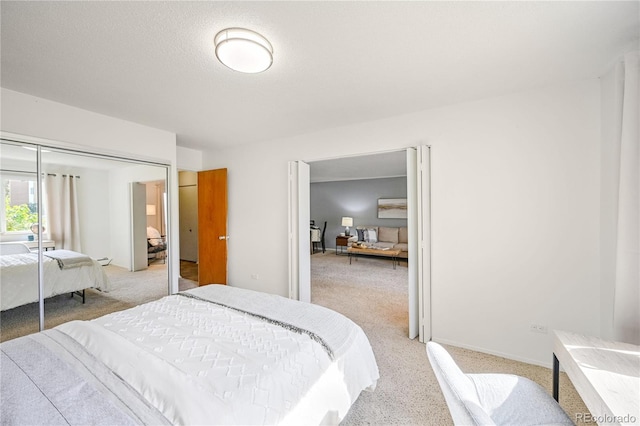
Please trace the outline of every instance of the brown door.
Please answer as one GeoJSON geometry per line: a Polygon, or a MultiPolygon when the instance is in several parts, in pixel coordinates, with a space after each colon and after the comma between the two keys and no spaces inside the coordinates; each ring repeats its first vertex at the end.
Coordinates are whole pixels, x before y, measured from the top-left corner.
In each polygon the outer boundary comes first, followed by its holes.
{"type": "Polygon", "coordinates": [[[216,284],[227,284],[227,169],[217,169],[198,173],[198,253],[199,285],[216,284]]]}

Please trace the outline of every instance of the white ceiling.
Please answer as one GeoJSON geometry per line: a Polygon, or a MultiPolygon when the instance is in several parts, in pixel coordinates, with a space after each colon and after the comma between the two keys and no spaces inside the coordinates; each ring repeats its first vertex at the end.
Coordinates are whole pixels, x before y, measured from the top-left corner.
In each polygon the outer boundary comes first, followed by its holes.
{"type": "Polygon", "coordinates": [[[1,83],[2,87],[178,133],[179,146],[203,149],[260,142],[472,100],[559,83],[600,76],[622,52],[639,43],[639,2],[272,2],[1,2],[1,83]],[[250,28],[269,38],[274,47],[274,65],[263,74],[249,75],[231,71],[216,61],[212,41],[217,31],[230,26],[250,28]]]}

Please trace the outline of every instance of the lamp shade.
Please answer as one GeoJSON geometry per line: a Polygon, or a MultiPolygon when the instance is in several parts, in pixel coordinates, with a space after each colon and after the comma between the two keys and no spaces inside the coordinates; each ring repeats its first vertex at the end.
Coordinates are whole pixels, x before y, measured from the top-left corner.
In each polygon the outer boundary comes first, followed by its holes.
{"type": "Polygon", "coordinates": [[[273,48],[267,39],[255,32],[244,28],[229,28],[219,32],[214,39],[216,56],[222,64],[236,71],[247,73],[256,73],[263,72],[271,66],[273,61],[273,48]]]}
{"type": "MultiPolygon", "coordinates": [[[[39,230],[39,225],[36,223],[35,223],[30,226],[30,229],[33,234],[38,234],[39,230]]],[[[43,225],[42,229],[43,234],[46,230],[44,226],[43,225]]]]}
{"type": "Polygon", "coordinates": [[[349,227],[353,226],[353,218],[349,217],[342,217],[342,226],[349,227]]]}
{"type": "Polygon", "coordinates": [[[146,215],[150,216],[152,215],[156,215],[156,205],[146,205],[146,215]]]}

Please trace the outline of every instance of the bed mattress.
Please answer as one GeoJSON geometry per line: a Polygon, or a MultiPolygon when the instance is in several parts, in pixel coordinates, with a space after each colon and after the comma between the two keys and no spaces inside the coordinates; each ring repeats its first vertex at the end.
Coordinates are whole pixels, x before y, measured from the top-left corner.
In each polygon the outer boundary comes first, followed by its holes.
{"type": "MultiPolygon", "coordinates": [[[[0,310],[5,310],[38,301],[38,253],[33,253],[0,255],[0,310]]],[[[48,298],[56,295],[78,291],[88,288],[94,288],[109,292],[109,281],[102,267],[97,261],[90,259],[76,267],[62,268],[57,260],[43,255],[44,281],[44,298],[48,298]]],[[[62,250],[58,252],[72,252],[62,250]]]]}
{"type": "Polygon", "coordinates": [[[174,295],[124,311],[110,314],[92,321],[73,321],[44,332],[2,343],[2,423],[49,423],[46,418],[38,418],[38,413],[57,413],[64,419],[79,419],[78,424],[96,420],[86,416],[92,407],[79,395],[58,389],[59,374],[75,382],[69,389],[86,389],[80,393],[101,397],[98,412],[109,412],[108,421],[164,424],[305,424],[338,423],[363,389],[374,390],[378,376],[378,369],[369,342],[361,329],[345,317],[328,309],[275,296],[225,286],[209,285],[174,295]],[[48,361],[65,366],[38,373],[48,361]],[[6,387],[17,382],[34,383],[17,391],[6,387]]]}

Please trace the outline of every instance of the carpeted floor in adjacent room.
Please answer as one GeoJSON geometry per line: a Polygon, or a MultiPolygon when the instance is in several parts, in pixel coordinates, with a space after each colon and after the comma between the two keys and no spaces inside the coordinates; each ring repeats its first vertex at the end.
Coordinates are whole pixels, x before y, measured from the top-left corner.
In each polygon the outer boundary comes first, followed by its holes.
{"type": "MultiPolygon", "coordinates": [[[[363,392],[341,424],[346,425],[440,425],[453,424],[438,384],[429,364],[424,344],[408,338],[407,287],[408,278],[406,261],[401,263],[394,271],[390,260],[375,258],[361,258],[351,264],[346,256],[337,256],[332,252],[311,255],[312,302],[328,307],[345,315],[361,326],[367,335],[375,353],[381,376],[374,392],[363,392]]],[[[550,369],[451,346],[445,346],[462,370],[468,373],[509,373],[527,377],[537,382],[551,393],[552,374],[550,369]]],[[[588,412],[584,404],[563,372],[561,377],[560,398],[562,406],[572,419],[576,419],[575,414],[588,412]]]]}

